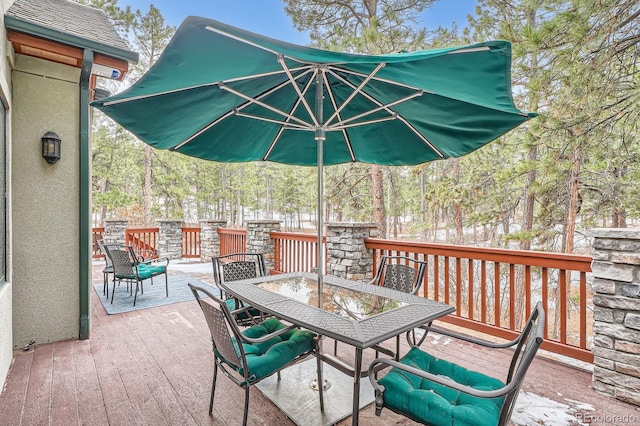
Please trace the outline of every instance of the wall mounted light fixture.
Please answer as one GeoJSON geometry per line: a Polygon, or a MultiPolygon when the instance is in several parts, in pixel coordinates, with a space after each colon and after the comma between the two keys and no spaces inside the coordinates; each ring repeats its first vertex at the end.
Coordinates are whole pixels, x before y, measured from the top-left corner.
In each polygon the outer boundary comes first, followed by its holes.
{"type": "Polygon", "coordinates": [[[53,164],[60,159],[61,148],[61,140],[55,132],[49,131],[41,138],[42,146],[42,156],[49,164],[53,164]]]}

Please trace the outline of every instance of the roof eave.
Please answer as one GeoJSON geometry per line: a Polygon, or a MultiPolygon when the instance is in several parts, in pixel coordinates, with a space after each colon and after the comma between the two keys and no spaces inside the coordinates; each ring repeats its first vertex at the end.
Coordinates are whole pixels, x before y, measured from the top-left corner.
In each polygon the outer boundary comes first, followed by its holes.
{"type": "Polygon", "coordinates": [[[133,51],[104,44],[71,34],[56,30],[30,22],[18,19],[11,16],[5,15],[5,28],[25,33],[60,43],[86,49],[90,49],[101,54],[126,61],[133,64],[137,64],[139,60],[139,54],[133,51]]]}

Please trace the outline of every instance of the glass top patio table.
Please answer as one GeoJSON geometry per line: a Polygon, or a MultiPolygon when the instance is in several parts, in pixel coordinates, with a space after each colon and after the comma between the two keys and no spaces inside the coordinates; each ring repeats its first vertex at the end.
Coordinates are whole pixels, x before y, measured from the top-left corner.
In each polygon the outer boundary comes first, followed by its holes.
{"type": "Polygon", "coordinates": [[[317,275],[305,272],[295,272],[223,283],[223,287],[232,295],[261,310],[318,333],[352,345],[357,348],[364,349],[453,312],[454,307],[422,297],[383,287],[344,279],[330,275],[323,276],[323,286],[322,309],[318,307],[317,275]]]}
{"type": "Polygon", "coordinates": [[[358,424],[360,378],[362,374],[362,350],[453,312],[454,308],[448,305],[418,296],[387,288],[348,280],[330,275],[324,276],[322,300],[318,301],[317,274],[302,272],[295,272],[243,280],[223,282],[222,286],[232,295],[258,309],[317,333],[351,345],[355,347],[354,365],[349,369],[352,373],[346,371],[328,354],[324,354],[322,359],[354,377],[352,425],[358,424]]]}

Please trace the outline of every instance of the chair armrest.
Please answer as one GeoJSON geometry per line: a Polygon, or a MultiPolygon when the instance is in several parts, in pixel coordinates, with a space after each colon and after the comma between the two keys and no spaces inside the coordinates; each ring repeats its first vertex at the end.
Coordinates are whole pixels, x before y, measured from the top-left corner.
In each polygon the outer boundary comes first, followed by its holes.
{"type": "MultiPolygon", "coordinates": [[[[423,325],[415,328],[425,330],[425,336],[428,332],[432,331],[442,335],[465,341],[485,347],[497,349],[510,348],[519,342],[522,336],[519,336],[515,339],[511,341],[503,343],[497,343],[464,335],[445,329],[428,325],[423,325]]],[[[412,331],[411,329],[407,334],[407,339],[412,347],[413,346],[409,339],[409,335],[412,331]]],[[[419,342],[422,343],[423,339],[419,342]]]]}
{"type": "Polygon", "coordinates": [[[384,391],[384,387],[377,382],[376,373],[382,369],[388,367],[378,367],[378,364],[383,364],[387,366],[396,368],[414,375],[470,395],[481,398],[493,398],[500,397],[510,392],[520,383],[513,381],[501,388],[488,391],[480,390],[461,384],[446,376],[435,375],[426,371],[406,365],[394,360],[385,358],[377,358],[370,364],[369,371],[369,379],[377,395],[384,391]]]}
{"type": "MultiPolygon", "coordinates": [[[[240,333],[241,339],[249,343],[262,343],[272,339],[290,331],[297,328],[295,325],[289,325],[289,326],[258,338],[250,338],[240,333]]],[[[232,311],[236,312],[237,310],[232,311]]]]}
{"type": "Polygon", "coordinates": [[[167,266],[169,263],[169,259],[166,257],[162,257],[158,258],[154,258],[142,261],[143,262],[138,262],[141,264],[150,264],[154,263],[165,262],[165,266],[167,266]]]}

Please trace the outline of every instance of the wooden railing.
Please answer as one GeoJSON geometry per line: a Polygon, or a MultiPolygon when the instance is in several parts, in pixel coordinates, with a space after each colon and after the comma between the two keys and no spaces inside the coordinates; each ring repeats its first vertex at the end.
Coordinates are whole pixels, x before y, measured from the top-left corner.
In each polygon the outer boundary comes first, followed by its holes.
{"type": "Polygon", "coordinates": [[[246,251],[246,229],[228,229],[219,227],[218,231],[220,238],[220,255],[224,255],[246,251]]]}
{"type": "MultiPolygon", "coordinates": [[[[275,274],[300,271],[311,272],[318,266],[317,243],[317,236],[312,234],[295,233],[275,232],[271,231],[270,235],[272,240],[274,240],[274,267],[271,273],[275,274]]],[[[326,259],[326,236],[322,240],[325,248],[325,261],[326,259]]]]}
{"type": "Polygon", "coordinates": [[[156,251],[158,236],[158,227],[154,228],[147,228],[127,229],[125,232],[125,244],[133,246],[134,250],[138,252],[151,252],[153,257],[157,257],[157,251],[156,251]]]}
{"type": "Polygon", "coordinates": [[[374,250],[374,271],[380,255],[404,255],[428,261],[429,266],[419,295],[455,306],[456,313],[448,316],[443,320],[453,324],[498,337],[509,339],[515,338],[536,302],[541,299],[546,315],[544,349],[588,362],[593,362],[593,356],[587,343],[588,336],[592,335],[592,312],[587,306],[588,293],[586,275],[590,271],[591,257],[587,256],[438,244],[431,244],[372,239],[364,241],[367,248],[374,250]]]}
{"type": "Polygon", "coordinates": [[[200,227],[182,227],[182,258],[200,258],[200,227]]]}

